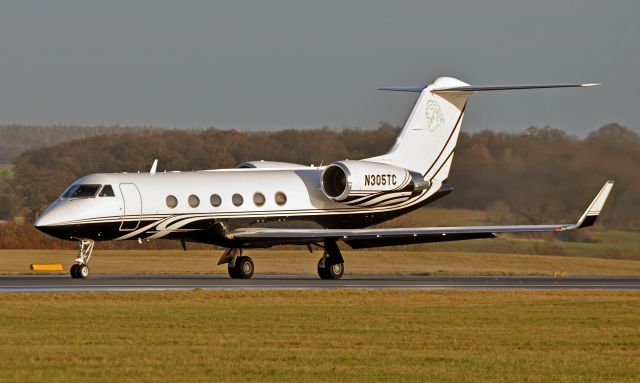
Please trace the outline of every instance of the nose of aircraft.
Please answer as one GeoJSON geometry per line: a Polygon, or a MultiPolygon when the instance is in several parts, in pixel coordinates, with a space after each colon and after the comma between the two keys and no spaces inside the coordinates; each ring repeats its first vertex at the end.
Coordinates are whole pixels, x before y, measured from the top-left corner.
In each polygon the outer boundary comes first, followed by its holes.
{"type": "Polygon", "coordinates": [[[70,226],[65,223],[71,218],[71,210],[64,206],[56,203],[39,216],[35,223],[35,227],[39,230],[49,235],[59,238],[68,239],[70,234],[68,233],[70,226]]]}

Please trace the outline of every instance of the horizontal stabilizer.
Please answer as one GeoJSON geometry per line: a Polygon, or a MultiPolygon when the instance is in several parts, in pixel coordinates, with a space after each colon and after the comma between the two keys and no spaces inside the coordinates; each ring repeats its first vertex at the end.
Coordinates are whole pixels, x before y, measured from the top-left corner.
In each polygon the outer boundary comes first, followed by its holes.
{"type": "MultiPolygon", "coordinates": [[[[504,85],[468,86],[444,87],[435,87],[430,90],[434,93],[447,93],[451,94],[456,93],[474,93],[486,91],[520,90],[533,89],[573,88],[576,87],[590,87],[600,85],[600,83],[575,83],[573,84],[533,84],[511,85],[504,85]]],[[[418,93],[425,89],[425,86],[400,86],[398,87],[386,87],[378,88],[378,90],[408,92],[416,92],[418,93]]]]}
{"type": "Polygon", "coordinates": [[[418,93],[424,90],[425,86],[402,86],[398,87],[386,87],[378,88],[378,90],[390,91],[409,92],[416,92],[418,93]]]}
{"type": "Polygon", "coordinates": [[[599,83],[581,83],[577,84],[535,84],[513,85],[500,85],[478,86],[464,86],[445,88],[436,88],[432,89],[432,92],[437,93],[473,93],[485,91],[519,90],[534,89],[570,88],[579,87],[590,87],[600,85],[599,83]]]}

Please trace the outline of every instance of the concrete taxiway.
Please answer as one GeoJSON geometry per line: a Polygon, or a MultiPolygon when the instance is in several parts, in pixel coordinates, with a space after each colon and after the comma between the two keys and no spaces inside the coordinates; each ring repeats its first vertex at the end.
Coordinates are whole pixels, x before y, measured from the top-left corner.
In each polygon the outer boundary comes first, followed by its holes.
{"type": "Polygon", "coordinates": [[[625,277],[545,277],[523,276],[347,276],[340,280],[321,280],[314,276],[271,275],[267,276],[257,276],[249,280],[234,280],[222,275],[94,275],[85,280],[73,279],[68,276],[58,275],[50,276],[0,276],[0,292],[126,291],[149,291],[201,289],[212,290],[284,290],[307,289],[487,289],[593,289],[620,290],[640,290],[640,277],[635,276],[625,277]]]}

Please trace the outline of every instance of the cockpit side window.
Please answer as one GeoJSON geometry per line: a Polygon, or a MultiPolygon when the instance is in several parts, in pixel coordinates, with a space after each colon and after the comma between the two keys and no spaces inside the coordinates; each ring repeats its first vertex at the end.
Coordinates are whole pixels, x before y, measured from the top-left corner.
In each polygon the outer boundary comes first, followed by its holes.
{"type": "Polygon", "coordinates": [[[73,185],[63,194],[62,198],[76,199],[83,198],[91,198],[95,196],[100,189],[101,185],[73,185]]]}
{"type": "Polygon", "coordinates": [[[111,185],[104,185],[98,196],[101,197],[115,197],[115,194],[111,185]]]}
{"type": "Polygon", "coordinates": [[[77,188],[80,185],[70,185],[61,196],[61,198],[69,198],[77,188]]]}

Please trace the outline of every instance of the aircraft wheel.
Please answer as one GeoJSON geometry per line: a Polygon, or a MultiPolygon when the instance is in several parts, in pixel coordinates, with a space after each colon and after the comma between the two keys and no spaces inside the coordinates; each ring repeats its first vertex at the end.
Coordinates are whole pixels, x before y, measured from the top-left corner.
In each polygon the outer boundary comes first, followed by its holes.
{"type": "Polygon", "coordinates": [[[86,279],[89,275],[89,269],[87,265],[85,264],[79,264],[78,266],[77,264],[76,272],[78,276],[78,278],[86,279]]]}
{"type": "MultiPolygon", "coordinates": [[[[228,263],[228,272],[229,276],[233,279],[239,278],[237,274],[237,267],[231,267],[230,263],[229,265],[228,263]]],[[[237,263],[236,264],[237,266],[237,263]]]]}
{"type": "Polygon", "coordinates": [[[321,265],[322,259],[320,259],[318,263],[317,270],[318,274],[321,279],[330,279],[328,271],[329,270],[325,267],[321,267],[321,265]]]}
{"type": "Polygon", "coordinates": [[[339,263],[332,265],[329,267],[331,279],[339,279],[343,276],[344,272],[344,263],[339,263]]]}
{"type": "Polygon", "coordinates": [[[89,269],[87,265],[85,264],[73,264],[70,269],[70,276],[75,279],[86,279],[89,275],[89,269]]]}
{"type": "Polygon", "coordinates": [[[251,257],[245,256],[241,256],[236,259],[235,267],[228,266],[228,271],[231,278],[238,279],[249,279],[253,276],[254,272],[254,264],[251,257]]]}
{"type": "Polygon", "coordinates": [[[252,277],[254,273],[254,264],[250,256],[240,256],[236,262],[236,266],[238,267],[238,272],[239,278],[248,279],[252,277]]]}
{"type": "Polygon", "coordinates": [[[74,279],[78,278],[77,270],[78,264],[73,264],[70,268],[70,276],[74,279]]]}
{"type": "Polygon", "coordinates": [[[321,279],[332,279],[336,280],[341,278],[344,273],[344,263],[338,263],[331,265],[326,265],[325,261],[325,267],[321,267],[322,258],[318,263],[318,268],[317,266],[318,274],[321,279]]]}

